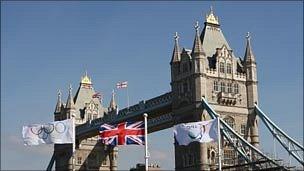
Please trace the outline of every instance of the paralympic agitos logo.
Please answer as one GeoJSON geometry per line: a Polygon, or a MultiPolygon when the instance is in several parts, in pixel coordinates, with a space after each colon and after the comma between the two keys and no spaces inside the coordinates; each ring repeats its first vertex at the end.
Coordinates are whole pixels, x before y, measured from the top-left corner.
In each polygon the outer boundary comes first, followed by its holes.
{"type": "MultiPolygon", "coordinates": [[[[200,125],[200,128],[196,129],[191,129],[193,130],[189,132],[188,135],[190,138],[194,140],[195,139],[200,140],[206,132],[206,125],[200,125]]],[[[196,126],[195,128],[197,128],[196,126]]]]}

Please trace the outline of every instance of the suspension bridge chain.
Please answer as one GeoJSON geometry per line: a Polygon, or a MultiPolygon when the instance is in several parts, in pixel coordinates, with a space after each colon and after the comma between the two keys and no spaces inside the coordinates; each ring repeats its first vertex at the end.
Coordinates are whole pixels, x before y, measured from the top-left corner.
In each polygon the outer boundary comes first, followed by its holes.
{"type": "Polygon", "coordinates": [[[304,153],[304,149],[302,145],[290,137],[283,131],[263,113],[261,109],[256,105],[255,106],[255,110],[258,115],[263,122],[272,134],[280,143],[288,153],[292,156],[303,166],[304,166],[304,156],[303,158],[304,153]]]}
{"type": "MultiPolygon", "coordinates": [[[[240,166],[244,167],[245,165],[255,170],[267,170],[271,169],[280,170],[289,170],[289,168],[277,162],[277,160],[272,159],[266,155],[258,149],[245,140],[242,136],[238,135],[226,122],[221,119],[220,120],[221,135],[223,135],[224,139],[229,142],[229,145],[233,147],[238,153],[240,158],[239,165],[240,166]]],[[[219,116],[209,105],[203,97],[202,101],[202,105],[204,109],[205,109],[212,119],[214,119],[218,117],[219,116]]]]}

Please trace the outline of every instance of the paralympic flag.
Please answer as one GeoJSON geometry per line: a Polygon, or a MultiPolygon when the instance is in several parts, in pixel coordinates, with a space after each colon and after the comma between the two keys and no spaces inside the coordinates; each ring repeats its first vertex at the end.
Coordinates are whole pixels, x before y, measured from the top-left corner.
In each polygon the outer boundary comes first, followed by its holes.
{"type": "Polygon", "coordinates": [[[143,121],[139,121],[137,122],[124,122],[114,125],[105,124],[101,125],[100,129],[99,130],[101,140],[104,144],[109,145],[115,146],[118,145],[128,145],[132,144],[139,145],[144,145],[145,143],[145,125],[143,121]]]}
{"type": "Polygon", "coordinates": [[[208,142],[217,141],[218,137],[218,124],[217,119],[212,119],[212,120],[196,122],[185,123],[179,124],[174,127],[174,137],[178,144],[181,145],[187,145],[192,142],[196,141],[201,143],[206,142],[208,142]]]}
{"type": "Polygon", "coordinates": [[[73,143],[74,141],[73,127],[73,123],[72,119],[67,119],[60,121],[50,122],[46,124],[34,124],[26,126],[23,126],[22,135],[24,141],[24,145],[30,145],[51,144],[60,144],[73,143]]]}

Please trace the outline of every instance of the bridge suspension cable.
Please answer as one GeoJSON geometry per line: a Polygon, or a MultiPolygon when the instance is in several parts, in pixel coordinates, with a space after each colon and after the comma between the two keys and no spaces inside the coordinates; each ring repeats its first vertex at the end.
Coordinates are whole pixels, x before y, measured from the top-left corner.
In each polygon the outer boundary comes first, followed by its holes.
{"type": "MultiPolygon", "coordinates": [[[[288,170],[288,168],[282,165],[281,165],[276,161],[272,159],[264,154],[258,149],[245,140],[242,136],[238,135],[226,122],[221,119],[220,118],[221,128],[221,133],[224,137],[229,143],[238,153],[245,161],[244,162],[250,165],[254,169],[266,169],[275,168],[278,170],[288,170]]],[[[204,98],[202,100],[202,104],[204,108],[210,116],[213,119],[217,117],[218,115],[209,105],[204,98]]]]}
{"type": "Polygon", "coordinates": [[[279,142],[284,148],[288,153],[290,155],[296,159],[303,167],[304,165],[304,156],[303,158],[304,153],[304,149],[302,145],[290,137],[283,131],[263,113],[261,109],[256,105],[255,106],[255,110],[258,115],[263,122],[272,134],[279,142]]]}
{"type": "Polygon", "coordinates": [[[47,167],[46,171],[51,171],[55,162],[55,153],[53,153],[52,157],[47,167]]]}

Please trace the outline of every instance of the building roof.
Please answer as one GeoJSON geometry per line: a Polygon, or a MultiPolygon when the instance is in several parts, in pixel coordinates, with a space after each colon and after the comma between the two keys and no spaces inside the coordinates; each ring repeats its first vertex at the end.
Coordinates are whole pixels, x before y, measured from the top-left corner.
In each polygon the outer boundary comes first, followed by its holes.
{"type": "Polygon", "coordinates": [[[76,118],[80,118],[80,112],[85,108],[86,104],[87,103],[91,103],[89,102],[93,101],[93,103],[98,105],[99,112],[100,116],[103,116],[104,109],[101,103],[98,98],[93,98],[93,95],[96,94],[96,93],[92,85],[91,79],[89,79],[90,81],[90,84],[88,84],[89,82],[83,82],[83,78],[89,78],[86,73],[86,75],[83,77],[82,78],[80,84],[75,96],[74,95],[74,100],[76,111],[76,118]]]}
{"type": "Polygon", "coordinates": [[[244,61],[247,62],[255,62],[255,57],[252,50],[250,39],[251,37],[250,38],[250,34],[248,31],[246,38],[246,48],[244,57],[244,61]]]}
{"type": "MultiPolygon", "coordinates": [[[[218,17],[215,16],[213,11],[212,8],[209,14],[210,15],[207,15],[205,23],[205,26],[202,32],[200,37],[201,39],[203,49],[206,54],[206,56],[211,57],[215,54],[216,50],[216,48],[222,48],[224,44],[229,49],[227,50],[232,50],[227,41],[221,29],[218,21],[218,17]],[[210,19],[213,18],[212,20],[210,19]]],[[[233,57],[235,57],[234,55],[233,53],[233,57]]]]}

